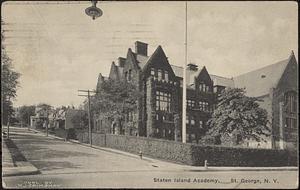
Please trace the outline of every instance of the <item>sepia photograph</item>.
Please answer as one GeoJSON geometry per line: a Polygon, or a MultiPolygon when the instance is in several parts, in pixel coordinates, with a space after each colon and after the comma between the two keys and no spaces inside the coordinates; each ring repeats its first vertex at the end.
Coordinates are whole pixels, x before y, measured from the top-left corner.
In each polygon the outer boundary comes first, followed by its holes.
{"type": "Polygon", "coordinates": [[[294,1],[79,1],[11,1],[1,2],[1,79],[2,189],[71,189],[75,188],[146,189],[297,189],[299,185],[299,154],[298,60],[298,3],[294,1]]]}

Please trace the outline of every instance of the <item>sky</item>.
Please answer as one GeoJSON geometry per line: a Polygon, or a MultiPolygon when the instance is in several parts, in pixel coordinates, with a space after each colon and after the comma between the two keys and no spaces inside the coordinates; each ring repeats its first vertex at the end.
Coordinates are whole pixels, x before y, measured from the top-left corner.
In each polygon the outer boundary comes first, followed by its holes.
{"type": "MultiPolygon", "coordinates": [[[[1,17],[6,24],[2,27],[5,31],[5,39],[4,44],[9,55],[12,59],[15,70],[21,73],[20,84],[14,104],[17,106],[37,104],[43,102],[56,107],[64,105],[72,105],[77,106],[83,102],[84,97],[78,96],[78,89],[95,89],[99,73],[108,76],[111,63],[119,57],[125,57],[129,47],[134,50],[134,42],[138,40],[148,43],[148,54],[152,54],[158,45],[162,46],[171,64],[179,66],[184,66],[185,12],[185,2],[98,2],[97,6],[103,11],[103,16],[93,20],[83,11],[92,4],[88,1],[82,2],[61,2],[55,3],[39,2],[7,2],[2,4],[1,17]]],[[[188,62],[206,67],[209,73],[227,77],[233,77],[288,58],[292,50],[298,58],[298,7],[296,2],[201,2],[188,2],[187,15],[187,30],[188,62]]]]}

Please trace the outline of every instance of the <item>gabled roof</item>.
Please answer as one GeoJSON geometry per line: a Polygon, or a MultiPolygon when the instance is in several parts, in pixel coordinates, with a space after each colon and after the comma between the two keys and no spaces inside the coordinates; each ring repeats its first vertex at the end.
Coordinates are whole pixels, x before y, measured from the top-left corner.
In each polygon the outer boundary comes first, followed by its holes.
{"type": "Polygon", "coordinates": [[[110,73],[109,74],[109,78],[116,79],[121,79],[121,78],[123,74],[123,67],[120,67],[118,66],[113,62],[112,61],[110,73]]]}
{"type": "Polygon", "coordinates": [[[101,84],[103,81],[107,81],[108,79],[108,77],[105,77],[101,75],[103,74],[99,73],[98,79],[96,87],[97,91],[99,89],[101,84]]]}
{"type": "Polygon", "coordinates": [[[248,96],[255,97],[262,96],[268,94],[271,88],[275,88],[277,85],[286,67],[293,55],[293,52],[292,54],[289,58],[268,66],[243,74],[233,78],[234,81],[235,87],[240,88],[246,88],[246,95],[248,96]]]}
{"type": "Polygon", "coordinates": [[[172,71],[173,72],[169,74],[171,74],[177,76],[175,73],[174,69],[173,69],[171,64],[169,63],[168,59],[165,54],[161,46],[159,45],[151,56],[147,59],[146,63],[143,68],[143,72],[144,71],[150,68],[151,66],[159,64],[165,64],[168,68],[169,66],[170,71],[172,71]]]}
{"type": "Polygon", "coordinates": [[[234,82],[233,78],[228,78],[224,77],[211,74],[210,75],[210,76],[213,81],[215,86],[217,85],[220,86],[224,86],[233,88],[234,86],[234,82]]]}
{"type": "Polygon", "coordinates": [[[127,53],[126,60],[127,61],[131,60],[135,68],[139,68],[138,61],[137,61],[135,53],[132,52],[131,48],[129,48],[127,53]]]}
{"type": "Polygon", "coordinates": [[[171,65],[171,67],[177,77],[183,78],[183,68],[175,65],[171,65]]]}
{"type": "Polygon", "coordinates": [[[148,56],[141,55],[136,53],[134,53],[135,57],[136,60],[141,70],[142,69],[143,69],[147,62],[150,57],[148,56]]]}

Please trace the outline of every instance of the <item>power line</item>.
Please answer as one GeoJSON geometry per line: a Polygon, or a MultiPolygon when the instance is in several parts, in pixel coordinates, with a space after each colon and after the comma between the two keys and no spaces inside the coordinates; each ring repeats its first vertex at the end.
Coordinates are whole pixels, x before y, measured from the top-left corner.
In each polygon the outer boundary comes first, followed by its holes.
{"type": "Polygon", "coordinates": [[[30,1],[24,1],[20,2],[6,2],[5,5],[36,5],[51,4],[55,4],[53,5],[58,4],[91,4],[91,2],[89,1],[34,1],[36,2],[30,1]]]}
{"type": "MultiPolygon", "coordinates": [[[[53,5],[71,5],[69,4],[75,5],[86,4],[90,5],[91,3],[91,1],[23,1],[21,2],[6,2],[5,5],[42,5],[46,4],[53,5]]],[[[136,1],[98,1],[98,3],[102,4],[119,3],[136,3],[136,1]]]]}

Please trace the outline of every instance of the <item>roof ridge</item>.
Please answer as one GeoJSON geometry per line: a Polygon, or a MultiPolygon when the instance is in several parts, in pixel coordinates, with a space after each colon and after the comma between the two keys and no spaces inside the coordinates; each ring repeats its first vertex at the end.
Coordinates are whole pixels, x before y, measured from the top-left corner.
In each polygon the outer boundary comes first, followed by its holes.
{"type": "Polygon", "coordinates": [[[174,66],[180,68],[184,69],[183,68],[183,67],[171,64],[170,65],[170,66],[174,66]]]}
{"type": "Polygon", "coordinates": [[[286,63],[288,61],[289,63],[290,58],[289,58],[282,60],[272,64],[268,65],[265,66],[251,71],[245,72],[247,73],[240,74],[232,78],[236,78],[240,76],[248,74],[252,72],[254,72],[265,69],[266,68],[274,66],[274,65],[286,63]]]}
{"type": "Polygon", "coordinates": [[[233,78],[232,78],[221,76],[215,74],[211,74],[209,75],[215,76],[226,79],[233,80],[233,78]]]}

